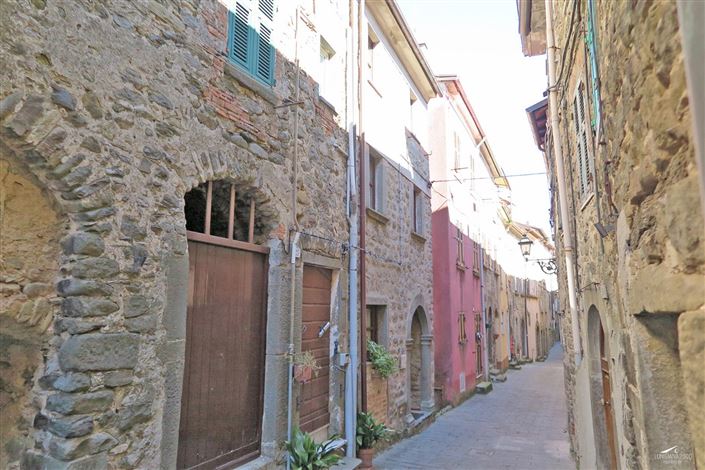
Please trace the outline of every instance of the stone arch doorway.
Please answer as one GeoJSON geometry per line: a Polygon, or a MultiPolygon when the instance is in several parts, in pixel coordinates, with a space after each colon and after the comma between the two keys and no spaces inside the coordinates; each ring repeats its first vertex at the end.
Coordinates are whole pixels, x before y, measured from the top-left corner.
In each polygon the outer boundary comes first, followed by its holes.
{"type": "Polygon", "coordinates": [[[184,196],[188,248],[189,271],[184,366],[177,462],[177,468],[212,468],[242,464],[259,456],[261,444],[265,357],[268,248],[257,243],[263,241],[268,224],[259,205],[256,191],[224,180],[202,183],[184,196]]]}
{"type": "Polygon", "coordinates": [[[433,354],[432,337],[430,333],[429,322],[423,307],[419,306],[413,311],[408,325],[407,346],[408,373],[407,380],[407,406],[412,419],[417,420],[433,409],[432,370],[432,358],[433,354]]]}
{"type": "Polygon", "coordinates": [[[2,287],[0,296],[0,404],[0,468],[14,468],[25,450],[35,447],[32,435],[32,421],[38,410],[33,399],[40,392],[35,386],[49,352],[50,327],[57,309],[58,301],[54,286],[55,278],[59,271],[60,254],[59,241],[64,231],[60,217],[35,181],[1,155],[0,162],[0,267],[2,287]]]}
{"type": "Polygon", "coordinates": [[[588,354],[589,360],[590,386],[595,444],[597,452],[598,467],[602,468],[617,469],[616,437],[614,425],[614,414],[612,408],[612,401],[609,354],[603,325],[597,308],[593,305],[588,312],[588,354]]]}

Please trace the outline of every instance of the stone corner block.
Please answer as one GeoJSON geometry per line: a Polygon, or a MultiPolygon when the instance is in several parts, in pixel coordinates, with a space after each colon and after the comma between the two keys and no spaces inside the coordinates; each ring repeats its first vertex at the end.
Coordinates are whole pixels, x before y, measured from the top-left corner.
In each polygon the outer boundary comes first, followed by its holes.
{"type": "Polygon", "coordinates": [[[59,364],[63,370],[84,371],[99,371],[119,369],[133,369],[137,362],[139,347],[139,335],[130,333],[92,333],[72,336],[64,342],[59,351],[59,364]]]}

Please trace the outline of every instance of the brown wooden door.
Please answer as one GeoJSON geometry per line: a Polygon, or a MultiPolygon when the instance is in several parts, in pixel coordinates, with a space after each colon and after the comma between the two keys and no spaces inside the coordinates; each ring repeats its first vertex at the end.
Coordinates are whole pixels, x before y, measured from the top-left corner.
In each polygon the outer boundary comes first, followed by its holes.
{"type": "Polygon", "coordinates": [[[617,470],[617,462],[615,442],[614,420],[611,399],[611,388],[609,362],[608,358],[606,357],[604,333],[600,324],[600,363],[602,376],[603,394],[603,401],[609,451],[610,453],[610,469],[617,470]]]}
{"type": "Polygon", "coordinates": [[[329,384],[330,344],[329,329],[319,338],[319,332],[324,325],[330,321],[330,307],[332,270],[305,265],[303,275],[302,351],[311,351],[320,367],[310,382],[301,385],[299,416],[299,427],[306,432],[311,432],[329,424],[329,384]]]}
{"type": "Polygon", "coordinates": [[[265,334],[266,320],[266,284],[267,266],[265,254],[241,250],[189,240],[189,278],[185,363],[179,436],[178,468],[215,468],[224,464],[240,464],[259,456],[263,393],[265,334]]]}

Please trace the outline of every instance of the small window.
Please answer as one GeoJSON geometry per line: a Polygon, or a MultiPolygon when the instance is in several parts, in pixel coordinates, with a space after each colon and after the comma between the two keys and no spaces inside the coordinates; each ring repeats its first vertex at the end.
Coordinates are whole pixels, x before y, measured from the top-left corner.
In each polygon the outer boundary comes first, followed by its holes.
{"type": "Polygon", "coordinates": [[[453,131],[453,144],[454,166],[453,170],[458,171],[461,169],[461,158],[460,139],[457,133],[453,131]]]}
{"type": "Polygon", "coordinates": [[[256,239],[262,236],[266,225],[256,214],[256,202],[253,195],[244,191],[238,192],[234,183],[221,180],[206,182],[188,192],[185,196],[185,214],[187,231],[198,233],[214,237],[254,243],[256,239]]]}
{"type": "Polygon", "coordinates": [[[464,240],[463,233],[461,228],[456,228],[457,257],[456,262],[459,268],[465,269],[466,265],[465,266],[464,249],[464,240]]]}
{"type": "Polygon", "coordinates": [[[366,339],[373,341],[378,344],[382,345],[386,347],[386,320],[385,316],[386,312],[386,306],[382,305],[367,305],[366,312],[366,339]]]}
{"type": "Polygon", "coordinates": [[[415,233],[420,234],[424,234],[423,219],[423,193],[419,188],[414,186],[413,193],[413,229],[415,233]]]}
{"type": "Polygon", "coordinates": [[[274,6],[274,0],[237,0],[234,10],[229,12],[228,19],[228,56],[231,61],[260,81],[270,85],[274,84],[274,49],[271,43],[271,38],[273,30],[274,6]]]}
{"type": "Polygon", "coordinates": [[[481,270],[480,255],[480,246],[477,242],[473,242],[473,271],[475,275],[479,276],[480,268],[481,270]]]}
{"type": "Polygon", "coordinates": [[[573,102],[573,113],[575,136],[576,159],[581,198],[585,198],[592,190],[592,161],[588,144],[588,139],[589,131],[586,103],[585,88],[584,83],[578,82],[573,102]]]}
{"type": "Polygon", "coordinates": [[[369,153],[368,168],[369,169],[368,174],[369,178],[368,187],[368,207],[380,213],[383,213],[384,193],[384,167],[383,158],[370,149],[369,153]]]}
{"type": "Polygon", "coordinates": [[[374,64],[375,49],[379,43],[379,39],[368,24],[368,37],[367,58],[368,74],[367,79],[371,82],[373,82],[375,77],[375,68],[374,64]]]}
{"type": "Polygon", "coordinates": [[[335,97],[334,88],[337,82],[334,67],[333,57],[335,56],[335,51],[325,39],[322,35],[320,38],[320,51],[319,86],[319,95],[329,98],[335,97]]]}
{"type": "Polygon", "coordinates": [[[467,334],[466,329],[466,316],[464,312],[460,312],[458,315],[458,340],[459,344],[464,345],[468,342],[467,334]]]}
{"type": "Polygon", "coordinates": [[[419,101],[413,91],[409,90],[410,95],[409,114],[409,123],[408,128],[414,135],[415,133],[414,124],[414,120],[415,104],[419,101]]]}

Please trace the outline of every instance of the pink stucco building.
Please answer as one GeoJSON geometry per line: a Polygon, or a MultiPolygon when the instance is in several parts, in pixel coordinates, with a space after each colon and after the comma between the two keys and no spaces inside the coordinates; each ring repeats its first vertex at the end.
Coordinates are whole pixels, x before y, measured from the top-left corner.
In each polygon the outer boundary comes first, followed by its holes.
{"type": "Polygon", "coordinates": [[[484,348],[485,338],[482,332],[483,321],[482,316],[479,252],[479,245],[450,220],[448,207],[434,211],[432,219],[434,292],[434,309],[442,314],[434,316],[435,346],[435,388],[440,402],[456,404],[463,399],[464,395],[474,390],[478,381],[483,375],[484,348]]]}

